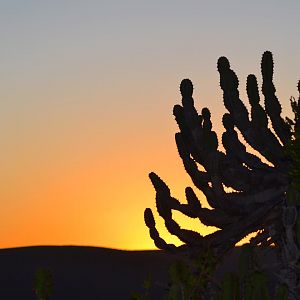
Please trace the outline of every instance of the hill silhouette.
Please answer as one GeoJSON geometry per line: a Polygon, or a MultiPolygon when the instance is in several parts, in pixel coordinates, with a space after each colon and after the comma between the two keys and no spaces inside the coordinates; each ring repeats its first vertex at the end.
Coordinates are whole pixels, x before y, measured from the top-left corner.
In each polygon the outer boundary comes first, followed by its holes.
{"type": "MultiPolygon", "coordinates": [[[[168,269],[170,265],[177,258],[163,251],[126,251],[103,248],[76,246],[35,246],[0,250],[0,299],[11,300],[29,300],[36,299],[33,290],[35,273],[38,268],[42,267],[50,270],[53,277],[53,292],[49,300],[70,299],[82,300],[86,299],[127,300],[133,292],[143,293],[143,283],[149,274],[155,283],[151,289],[151,299],[162,299],[165,292],[162,286],[167,286],[168,278],[168,269]]],[[[222,277],[224,273],[236,270],[239,253],[239,248],[235,248],[221,265],[216,274],[216,279],[222,277]]],[[[274,253],[269,253],[264,259],[265,264],[269,264],[275,261],[274,253]]],[[[274,283],[270,282],[270,287],[274,283]]]]}
{"type": "MultiPolygon", "coordinates": [[[[35,273],[38,268],[42,267],[50,270],[53,277],[53,292],[50,299],[128,299],[133,292],[142,292],[143,288],[143,282],[150,272],[154,279],[162,282],[166,281],[168,267],[172,260],[172,257],[162,251],[125,251],[93,247],[67,246],[35,246],[33,247],[28,247],[5,249],[0,249],[0,299],[11,300],[29,300],[36,299],[33,290],[35,273]]],[[[153,288],[153,296],[160,300],[163,290],[153,288]]]]}

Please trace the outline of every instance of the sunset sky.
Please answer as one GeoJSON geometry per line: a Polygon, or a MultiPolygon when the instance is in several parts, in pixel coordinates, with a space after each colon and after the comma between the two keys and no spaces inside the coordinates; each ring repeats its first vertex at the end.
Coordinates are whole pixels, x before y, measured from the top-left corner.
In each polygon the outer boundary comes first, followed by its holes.
{"type": "MultiPolygon", "coordinates": [[[[186,174],[177,152],[174,138],[177,128],[172,112],[173,106],[180,103],[179,83],[184,78],[190,78],[195,86],[194,99],[199,112],[205,106],[211,110],[214,129],[220,135],[222,131],[221,117],[225,111],[216,63],[220,56],[227,56],[240,81],[240,93],[247,104],[245,95],[246,75],[256,73],[260,84],[260,60],[265,49],[273,52],[275,64],[275,85],[286,116],[290,114],[289,97],[297,94],[297,83],[300,78],[300,51],[299,0],[205,1],[154,0],[150,1],[32,0],[0,0],[0,176],[0,248],[34,245],[89,245],[125,249],[151,249],[155,247],[144,224],[143,213],[146,207],[155,208],[155,192],[147,175],[153,170],[163,178],[176,198],[184,200],[184,188],[193,184],[186,174]]],[[[175,214],[177,220],[184,226],[206,234],[214,230],[175,214]]],[[[167,234],[162,222],[156,214],[159,229],[168,241],[178,243],[176,239],[167,234]]],[[[196,192],[202,200],[201,192],[196,192]]]]}

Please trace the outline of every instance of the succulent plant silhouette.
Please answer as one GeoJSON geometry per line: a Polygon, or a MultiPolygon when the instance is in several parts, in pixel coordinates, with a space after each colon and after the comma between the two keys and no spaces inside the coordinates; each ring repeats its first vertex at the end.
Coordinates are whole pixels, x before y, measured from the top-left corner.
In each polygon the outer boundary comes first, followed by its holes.
{"type": "MultiPolygon", "coordinates": [[[[238,242],[250,233],[257,232],[256,236],[251,241],[252,245],[269,246],[273,244],[279,249],[282,270],[278,277],[288,286],[290,299],[297,299],[299,279],[300,235],[299,207],[300,203],[299,182],[299,138],[300,98],[290,100],[295,116],[293,120],[281,116],[282,109],[273,82],[273,58],[271,52],[267,51],[263,54],[261,63],[262,83],[262,93],[264,97],[264,105],[261,104],[259,89],[255,75],[248,75],[246,88],[251,110],[248,110],[240,98],[238,88],[239,80],[226,57],[220,57],[217,64],[225,108],[229,111],[224,114],[222,119],[225,130],[221,137],[225,153],[218,149],[218,138],[212,127],[210,110],[204,107],[200,115],[195,109],[193,96],[193,83],[188,79],[181,80],[180,89],[183,105],[175,105],[173,112],[180,131],[175,134],[177,148],[185,169],[196,188],[202,191],[212,209],[204,208],[191,187],[185,189],[187,203],[183,204],[173,197],[167,184],[153,172],[148,175],[156,191],[156,205],[158,213],[164,220],[167,230],[181,240],[184,244],[178,247],[165,241],[156,229],[153,214],[150,208],[146,208],[144,215],[145,222],[150,231],[150,235],[158,248],[176,252],[187,252],[192,255],[209,245],[213,248],[216,255],[221,257],[238,242]],[[172,211],[178,211],[191,218],[198,218],[203,224],[221,229],[204,237],[197,232],[181,228],[172,216],[172,211]],[[255,155],[246,144],[261,155],[255,155]],[[243,136],[244,142],[239,138],[239,133],[243,136]]],[[[300,83],[297,89],[300,93],[300,83]]]]}

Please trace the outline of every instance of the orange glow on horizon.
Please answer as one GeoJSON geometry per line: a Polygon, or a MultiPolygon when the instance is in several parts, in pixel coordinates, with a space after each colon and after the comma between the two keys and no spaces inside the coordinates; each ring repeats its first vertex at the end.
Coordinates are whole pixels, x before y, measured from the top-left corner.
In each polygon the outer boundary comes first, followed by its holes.
{"type": "MultiPolygon", "coordinates": [[[[29,245],[88,245],[130,250],[155,249],[155,246],[144,223],[143,214],[145,208],[150,207],[154,211],[158,229],[161,235],[168,243],[181,244],[177,237],[170,235],[165,228],[163,220],[157,215],[155,205],[155,191],[148,177],[149,171],[154,171],[169,185],[172,195],[183,203],[185,199],[184,190],[186,186],[193,185],[183,166],[172,137],[162,142],[160,137],[155,136],[141,141],[140,148],[133,144],[124,144],[121,156],[118,145],[111,145],[110,150],[98,156],[98,146],[93,149],[88,145],[79,145],[79,150],[62,154],[63,159],[57,161],[49,160],[43,160],[43,165],[34,165],[30,167],[25,164],[23,169],[19,167],[17,172],[6,173],[6,185],[1,185],[2,193],[8,199],[19,199],[18,210],[14,211],[12,205],[10,214],[2,216],[2,220],[7,226],[2,229],[1,248],[5,248],[29,245]],[[18,182],[17,188],[13,188],[13,182],[18,182]]],[[[204,226],[198,219],[192,220],[179,213],[174,212],[174,217],[181,227],[199,232],[204,235],[214,232],[217,228],[204,226]]],[[[209,207],[202,193],[194,188],[204,207],[209,207]]]]}

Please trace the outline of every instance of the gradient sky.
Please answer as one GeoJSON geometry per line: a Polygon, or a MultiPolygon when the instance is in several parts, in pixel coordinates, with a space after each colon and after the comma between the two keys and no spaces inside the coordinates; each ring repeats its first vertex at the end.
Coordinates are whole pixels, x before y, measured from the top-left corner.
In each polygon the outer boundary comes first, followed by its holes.
{"type": "MultiPolygon", "coordinates": [[[[297,96],[296,86],[300,76],[300,51],[299,0],[281,1],[200,1],[146,1],[32,0],[0,0],[0,150],[0,248],[33,245],[90,245],[126,249],[147,249],[155,248],[143,220],[143,212],[146,207],[155,208],[155,193],[148,176],[149,171],[155,171],[168,183],[174,196],[184,201],[184,188],[192,183],[185,173],[175,145],[174,136],[177,129],[172,110],[175,104],[180,103],[179,85],[182,78],[189,78],[194,82],[196,108],[210,107],[214,128],[220,135],[222,131],[221,118],[224,110],[216,65],[218,57],[224,55],[228,57],[240,80],[240,94],[245,99],[245,81],[248,74],[256,74],[260,83],[260,62],[262,53],[266,50],[273,51],[275,64],[275,82],[285,115],[290,114],[289,99],[291,95],[297,96]]],[[[176,218],[187,228],[193,228],[206,234],[215,230],[186,219],[176,214],[176,218]]],[[[157,219],[160,230],[169,242],[178,242],[163,229],[162,221],[157,219]]]]}

